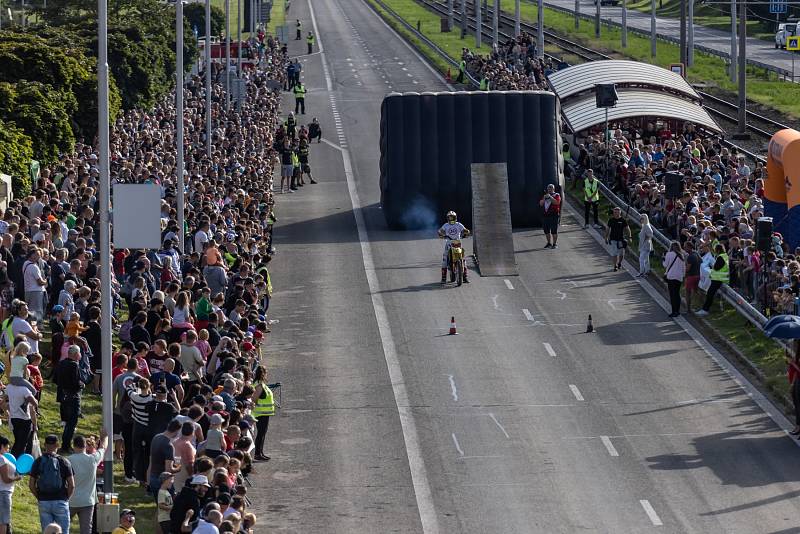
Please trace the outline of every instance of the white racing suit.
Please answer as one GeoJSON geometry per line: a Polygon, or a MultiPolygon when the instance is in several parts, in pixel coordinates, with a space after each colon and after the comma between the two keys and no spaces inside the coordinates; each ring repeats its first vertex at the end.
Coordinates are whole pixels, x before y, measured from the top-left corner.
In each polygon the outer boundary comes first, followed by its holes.
{"type": "MultiPolygon", "coordinates": [[[[443,234],[446,236],[442,260],[442,279],[446,277],[447,270],[449,266],[448,255],[452,241],[458,239],[462,239],[464,235],[469,233],[465,226],[459,222],[452,223],[446,222],[439,230],[439,235],[443,234]]],[[[465,278],[466,276],[466,266],[465,268],[465,278]]]]}

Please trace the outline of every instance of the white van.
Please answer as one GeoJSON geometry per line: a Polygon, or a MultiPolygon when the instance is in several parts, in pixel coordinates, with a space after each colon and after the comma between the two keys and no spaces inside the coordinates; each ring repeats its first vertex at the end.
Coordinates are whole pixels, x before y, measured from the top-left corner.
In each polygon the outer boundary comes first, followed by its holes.
{"type": "Polygon", "coordinates": [[[775,35],[775,49],[785,49],[786,45],[787,37],[793,36],[797,35],[797,22],[791,22],[787,23],[779,23],[778,30],[775,35]]]}

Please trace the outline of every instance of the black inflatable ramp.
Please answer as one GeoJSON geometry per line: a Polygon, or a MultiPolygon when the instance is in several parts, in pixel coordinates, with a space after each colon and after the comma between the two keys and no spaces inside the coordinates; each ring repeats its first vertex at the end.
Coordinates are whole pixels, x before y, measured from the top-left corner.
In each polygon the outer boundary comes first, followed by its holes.
{"type": "Polygon", "coordinates": [[[471,168],[473,242],[473,249],[481,276],[514,276],[518,275],[514,252],[508,182],[508,175],[506,163],[472,163],[471,168]]]}

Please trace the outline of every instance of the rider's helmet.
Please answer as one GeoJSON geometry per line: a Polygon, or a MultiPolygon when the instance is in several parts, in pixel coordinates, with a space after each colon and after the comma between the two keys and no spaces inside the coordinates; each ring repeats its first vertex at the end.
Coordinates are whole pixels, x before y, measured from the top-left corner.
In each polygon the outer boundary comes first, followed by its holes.
{"type": "Polygon", "coordinates": [[[456,212],[451,210],[446,215],[447,221],[452,224],[456,223],[457,219],[457,215],[456,212]]]}

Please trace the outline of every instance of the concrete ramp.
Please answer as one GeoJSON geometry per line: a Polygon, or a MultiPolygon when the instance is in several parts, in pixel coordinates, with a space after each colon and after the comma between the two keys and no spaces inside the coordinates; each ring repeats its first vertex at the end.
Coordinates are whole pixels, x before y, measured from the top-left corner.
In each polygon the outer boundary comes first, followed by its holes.
{"type": "Polygon", "coordinates": [[[471,168],[472,212],[472,220],[474,236],[473,249],[481,276],[514,276],[518,275],[514,252],[509,196],[508,176],[506,163],[472,163],[471,168]]]}

